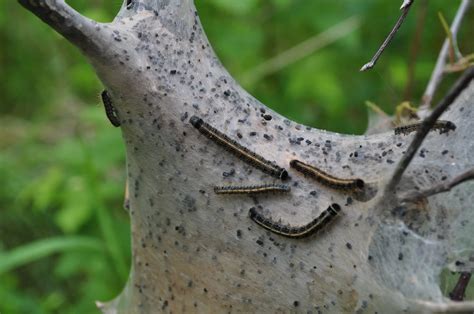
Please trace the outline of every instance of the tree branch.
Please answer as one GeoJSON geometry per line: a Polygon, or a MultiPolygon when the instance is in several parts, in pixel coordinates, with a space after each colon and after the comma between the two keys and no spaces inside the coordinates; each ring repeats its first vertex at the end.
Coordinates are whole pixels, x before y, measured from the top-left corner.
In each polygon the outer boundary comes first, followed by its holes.
{"type": "Polygon", "coordinates": [[[404,0],[404,1],[401,7],[402,13],[395,25],[378,50],[370,61],[361,67],[360,72],[366,71],[373,68],[383,52],[390,43],[400,28],[409,12],[411,7],[415,0],[404,0]]]}
{"type": "Polygon", "coordinates": [[[403,174],[426,137],[426,136],[443,112],[447,110],[448,108],[457,97],[468,85],[474,77],[474,66],[465,71],[459,80],[455,84],[444,98],[440,102],[433,111],[431,115],[424,120],[409,147],[397,166],[391,179],[385,189],[385,195],[392,192],[395,193],[395,189],[400,181],[403,174]]]}
{"type": "Polygon", "coordinates": [[[471,278],[471,273],[469,272],[462,272],[455,287],[449,295],[452,301],[463,301],[465,296],[465,292],[471,278]]]}
{"type": "Polygon", "coordinates": [[[474,168],[456,177],[448,183],[443,183],[431,188],[421,191],[412,192],[401,198],[401,200],[406,202],[409,201],[414,201],[434,195],[441,193],[447,192],[456,186],[466,181],[473,180],[474,178],[474,168]]]}
{"type": "Polygon", "coordinates": [[[88,56],[99,56],[100,49],[101,45],[98,41],[100,37],[96,34],[97,32],[95,28],[98,26],[98,23],[83,16],[73,9],[62,0],[17,0],[21,5],[33,13],[67,39],[72,43],[77,46],[88,56]]]}
{"type": "Polygon", "coordinates": [[[422,302],[417,302],[424,307],[422,313],[471,313],[474,309],[474,301],[456,302],[452,302],[440,304],[435,302],[429,302],[426,301],[422,302]]]}
{"type": "MultiPolygon", "coordinates": [[[[422,106],[420,106],[420,110],[427,110],[430,106],[435,92],[437,88],[443,79],[446,62],[449,50],[449,40],[447,37],[444,42],[431,77],[426,89],[422,98],[422,106]]],[[[461,23],[463,19],[471,4],[471,0],[462,0],[455,17],[453,22],[451,26],[451,31],[452,35],[456,40],[460,27],[461,23]]]]}

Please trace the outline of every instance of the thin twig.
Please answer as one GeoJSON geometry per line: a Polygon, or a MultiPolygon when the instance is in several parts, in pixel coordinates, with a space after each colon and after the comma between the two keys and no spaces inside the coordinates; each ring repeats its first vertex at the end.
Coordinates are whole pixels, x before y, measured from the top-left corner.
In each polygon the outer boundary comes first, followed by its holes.
{"type": "Polygon", "coordinates": [[[362,66],[360,70],[362,72],[370,69],[374,67],[379,58],[391,41],[400,28],[409,12],[411,7],[415,0],[404,0],[404,1],[401,7],[402,13],[395,25],[387,37],[373,57],[369,62],[362,66]]]}
{"type": "Polygon", "coordinates": [[[422,311],[419,311],[425,313],[472,313],[474,310],[474,301],[454,302],[444,302],[432,301],[416,300],[415,302],[422,307],[422,311]]]}
{"type": "Polygon", "coordinates": [[[451,300],[454,301],[463,301],[465,296],[465,292],[471,278],[471,273],[469,272],[461,272],[457,284],[449,295],[451,300]]]}
{"type": "Polygon", "coordinates": [[[474,178],[474,169],[465,172],[460,175],[455,177],[454,179],[449,182],[440,184],[433,187],[425,190],[408,193],[406,196],[402,197],[402,201],[414,201],[434,195],[441,193],[447,192],[456,186],[466,181],[473,180],[474,178]]]}
{"type": "MultiPolygon", "coordinates": [[[[426,89],[422,98],[422,104],[419,110],[424,111],[428,110],[430,106],[435,93],[437,88],[441,82],[444,76],[446,61],[449,51],[449,39],[447,38],[444,42],[431,77],[426,89]]],[[[463,0],[460,5],[451,26],[451,33],[454,40],[457,40],[457,35],[459,31],[461,23],[471,3],[471,0],[463,0]]]]}
{"type": "Polygon", "coordinates": [[[444,111],[446,111],[448,108],[462,91],[467,87],[470,82],[474,77],[474,66],[465,71],[447,94],[440,102],[433,111],[430,116],[423,121],[412,142],[404,155],[398,164],[394,173],[390,181],[385,188],[385,193],[386,195],[391,192],[395,192],[396,187],[400,181],[403,174],[417,152],[424,140],[427,134],[444,111]]]}

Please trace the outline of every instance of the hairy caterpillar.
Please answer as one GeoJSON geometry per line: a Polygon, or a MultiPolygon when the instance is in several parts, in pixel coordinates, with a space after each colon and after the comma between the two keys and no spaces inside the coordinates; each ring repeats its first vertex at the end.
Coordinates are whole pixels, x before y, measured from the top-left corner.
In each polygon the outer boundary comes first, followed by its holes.
{"type": "Polygon", "coordinates": [[[266,173],[283,180],[288,177],[288,173],[286,170],[267,160],[246,148],[241,145],[213,127],[206,123],[200,118],[196,116],[192,116],[189,121],[193,126],[210,139],[230,152],[235,155],[240,159],[261,170],[266,173]]]}
{"type": "MultiPolygon", "coordinates": [[[[451,130],[453,131],[456,129],[456,125],[452,122],[443,120],[440,120],[436,121],[431,130],[438,130],[440,134],[447,133],[451,130]]],[[[395,135],[403,134],[403,136],[416,131],[421,127],[422,123],[423,122],[419,122],[411,124],[400,126],[394,129],[395,135]]]]}
{"type": "Polygon", "coordinates": [[[311,177],[320,183],[334,189],[344,190],[348,190],[363,189],[366,183],[361,179],[357,178],[353,179],[343,179],[335,177],[321,170],[314,166],[306,164],[297,160],[293,160],[289,163],[291,167],[300,172],[311,177]]]}
{"type": "Polygon", "coordinates": [[[255,207],[252,207],[249,211],[249,217],[255,222],[259,225],[268,230],[275,233],[286,237],[295,238],[301,238],[308,237],[314,234],[323,228],[327,225],[337,217],[342,207],[335,203],[331,205],[316,218],[307,224],[297,227],[293,227],[288,225],[284,225],[279,222],[274,221],[270,218],[264,217],[262,214],[258,213],[255,207]]]}
{"type": "Polygon", "coordinates": [[[118,127],[122,124],[121,123],[117,115],[117,113],[113,105],[113,103],[110,96],[107,91],[108,90],[103,90],[101,94],[102,101],[104,105],[106,115],[109,120],[114,127],[118,127]]]}
{"type": "Polygon", "coordinates": [[[214,192],[217,194],[250,194],[275,193],[285,193],[290,192],[291,188],[287,185],[273,184],[263,184],[265,185],[245,186],[218,186],[214,187],[214,192]]]}

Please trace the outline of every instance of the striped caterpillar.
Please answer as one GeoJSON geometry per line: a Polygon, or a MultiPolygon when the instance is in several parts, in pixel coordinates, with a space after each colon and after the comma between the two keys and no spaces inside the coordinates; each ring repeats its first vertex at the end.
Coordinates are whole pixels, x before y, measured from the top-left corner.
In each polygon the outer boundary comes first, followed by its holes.
{"type": "MultiPolygon", "coordinates": [[[[438,130],[440,134],[447,133],[451,130],[453,131],[456,129],[456,125],[452,122],[443,120],[440,120],[436,121],[431,130],[438,130]]],[[[407,135],[412,132],[416,131],[421,127],[422,123],[423,122],[419,122],[411,124],[400,126],[394,129],[395,135],[401,135],[399,134],[407,135]]]]}
{"type": "Polygon", "coordinates": [[[293,238],[303,238],[311,236],[317,232],[322,229],[337,217],[342,207],[335,203],[331,205],[316,218],[307,224],[298,227],[294,227],[287,225],[283,225],[279,222],[274,221],[270,218],[264,217],[262,214],[258,213],[255,207],[252,207],[249,211],[249,217],[256,223],[266,229],[274,233],[278,234],[282,236],[293,238]]]}
{"type": "Polygon", "coordinates": [[[319,169],[314,166],[307,164],[297,160],[293,160],[289,163],[291,167],[300,172],[311,177],[320,183],[327,186],[327,187],[339,190],[352,190],[363,189],[366,183],[361,179],[357,178],[353,179],[343,179],[335,177],[319,169]]]}
{"type": "Polygon", "coordinates": [[[218,186],[214,187],[214,192],[217,194],[251,194],[276,193],[286,193],[290,192],[291,188],[287,185],[273,184],[264,184],[266,185],[246,186],[218,186]]]}
{"type": "Polygon", "coordinates": [[[107,91],[108,90],[103,90],[101,94],[102,101],[104,105],[106,115],[109,120],[114,127],[119,127],[121,124],[114,106],[110,96],[107,91]]]}
{"type": "Polygon", "coordinates": [[[241,145],[213,127],[206,123],[200,118],[196,116],[192,116],[189,121],[200,132],[219,145],[223,147],[243,161],[273,176],[283,180],[288,178],[288,172],[284,169],[260,156],[241,145]]]}

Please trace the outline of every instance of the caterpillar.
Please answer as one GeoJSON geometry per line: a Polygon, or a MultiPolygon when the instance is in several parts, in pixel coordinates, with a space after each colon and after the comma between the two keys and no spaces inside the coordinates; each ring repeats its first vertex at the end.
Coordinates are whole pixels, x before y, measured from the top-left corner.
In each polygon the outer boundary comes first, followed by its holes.
{"type": "Polygon", "coordinates": [[[114,127],[119,127],[121,124],[114,106],[110,96],[107,90],[103,90],[101,94],[102,101],[104,106],[106,115],[109,120],[114,127]]]}
{"type": "Polygon", "coordinates": [[[302,162],[297,160],[291,160],[290,166],[296,170],[311,177],[320,183],[334,189],[343,190],[350,190],[363,189],[366,183],[361,179],[357,178],[351,179],[343,179],[335,177],[321,170],[316,167],[302,162]]]}
{"type": "MultiPolygon", "coordinates": [[[[431,130],[438,130],[440,134],[447,133],[452,130],[453,132],[456,128],[456,125],[452,122],[443,120],[440,120],[436,121],[431,130]]],[[[406,135],[412,132],[416,131],[421,127],[422,123],[423,122],[419,122],[411,124],[400,126],[394,129],[395,135],[399,135],[401,134],[406,135]]]]}
{"type": "Polygon", "coordinates": [[[336,203],[331,205],[316,218],[307,224],[297,227],[293,227],[288,225],[284,225],[279,222],[274,221],[270,218],[264,217],[262,214],[258,213],[255,207],[250,208],[249,213],[249,217],[256,223],[262,227],[272,232],[286,237],[293,238],[303,238],[311,236],[317,232],[322,229],[337,217],[341,209],[341,207],[336,203]]]}
{"type": "Polygon", "coordinates": [[[244,147],[213,127],[206,123],[200,118],[196,116],[192,116],[189,121],[200,132],[219,145],[223,147],[240,159],[268,174],[283,180],[288,178],[288,172],[283,168],[282,168],[270,161],[244,147]]]}
{"type": "Polygon", "coordinates": [[[214,187],[214,192],[217,194],[253,194],[272,193],[270,192],[277,193],[285,193],[290,192],[291,188],[287,185],[273,184],[263,184],[265,185],[245,186],[218,186],[214,187]]]}

